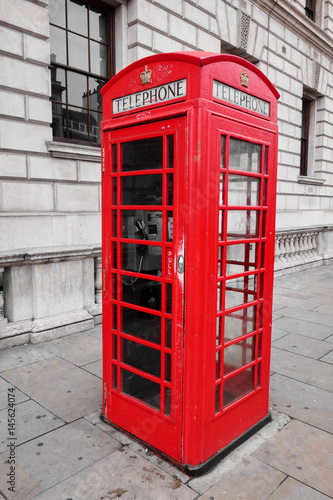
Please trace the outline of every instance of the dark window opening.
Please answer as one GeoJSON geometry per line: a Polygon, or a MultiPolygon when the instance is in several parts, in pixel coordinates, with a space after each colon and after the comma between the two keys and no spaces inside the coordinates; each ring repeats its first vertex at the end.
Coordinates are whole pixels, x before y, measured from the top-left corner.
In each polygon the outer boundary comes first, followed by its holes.
{"type": "Polygon", "coordinates": [[[305,9],[305,14],[307,17],[313,21],[315,21],[315,16],[316,0],[306,0],[305,9]]]}
{"type": "Polygon", "coordinates": [[[309,133],[310,109],[311,101],[303,97],[302,102],[302,116],[301,139],[301,144],[300,175],[306,176],[308,169],[308,155],[309,133]]]}
{"type": "Polygon", "coordinates": [[[102,119],[102,98],[100,90],[113,74],[112,40],[113,28],[113,9],[97,0],[49,0],[51,63],[51,96],[53,120],[52,125],[54,139],[75,142],[88,142],[92,144],[100,144],[100,123],[102,119]]]}

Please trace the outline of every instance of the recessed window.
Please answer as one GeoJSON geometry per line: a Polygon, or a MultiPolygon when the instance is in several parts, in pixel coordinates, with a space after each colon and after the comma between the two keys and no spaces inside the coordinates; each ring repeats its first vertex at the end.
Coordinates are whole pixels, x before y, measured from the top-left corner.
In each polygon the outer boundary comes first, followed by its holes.
{"type": "Polygon", "coordinates": [[[303,97],[302,102],[302,116],[301,139],[301,146],[300,171],[300,175],[304,176],[308,175],[308,166],[309,144],[309,136],[310,114],[310,109],[311,101],[303,97]]]}
{"type": "Polygon", "coordinates": [[[305,15],[310,19],[313,21],[315,21],[315,16],[316,0],[306,0],[305,7],[305,15]]]}
{"type": "Polygon", "coordinates": [[[93,144],[100,144],[100,124],[102,117],[102,98],[99,91],[112,75],[112,49],[111,45],[113,20],[113,10],[106,5],[95,0],[49,0],[51,63],[52,107],[53,117],[52,126],[54,139],[78,142],[84,141],[93,144]]]}

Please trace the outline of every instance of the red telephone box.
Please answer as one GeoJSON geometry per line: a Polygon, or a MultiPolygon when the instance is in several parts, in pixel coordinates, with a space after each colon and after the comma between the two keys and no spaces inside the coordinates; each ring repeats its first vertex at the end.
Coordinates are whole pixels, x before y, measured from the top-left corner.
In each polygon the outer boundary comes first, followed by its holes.
{"type": "Polygon", "coordinates": [[[239,57],[201,52],[183,52],[151,56],[129,65],[102,88],[104,116],[102,125],[103,301],[103,341],[104,419],[140,439],[191,474],[197,473],[233,447],[269,419],[268,405],[269,387],[277,158],[277,91],[259,69],[239,57]]]}

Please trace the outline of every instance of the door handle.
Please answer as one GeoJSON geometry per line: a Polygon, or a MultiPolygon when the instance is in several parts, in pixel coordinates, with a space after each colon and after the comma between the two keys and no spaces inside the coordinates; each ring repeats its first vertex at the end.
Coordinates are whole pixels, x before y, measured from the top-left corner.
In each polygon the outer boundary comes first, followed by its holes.
{"type": "Polygon", "coordinates": [[[185,265],[184,258],[181,254],[177,259],[177,269],[178,273],[184,273],[184,269],[185,265]]]}

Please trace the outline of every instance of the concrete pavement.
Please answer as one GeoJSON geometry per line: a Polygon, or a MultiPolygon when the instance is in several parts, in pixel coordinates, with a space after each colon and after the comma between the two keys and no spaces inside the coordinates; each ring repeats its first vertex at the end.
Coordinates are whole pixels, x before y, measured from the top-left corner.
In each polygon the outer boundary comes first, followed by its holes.
{"type": "Polygon", "coordinates": [[[0,352],[0,500],[109,500],[119,498],[123,500],[185,500],[256,499],[325,500],[333,496],[333,265],[303,271],[275,279],[274,310],[270,399],[273,421],[223,460],[210,472],[199,478],[190,478],[160,459],[140,445],[100,421],[102,385],[101,325],[87,332],[39,344],[14,347],[0,352]],[[11,469],[11,458],[15,458],[15,469],[11,469]],[[15,485],[15,492],[10,490],[11,484],[15,485]]]}

